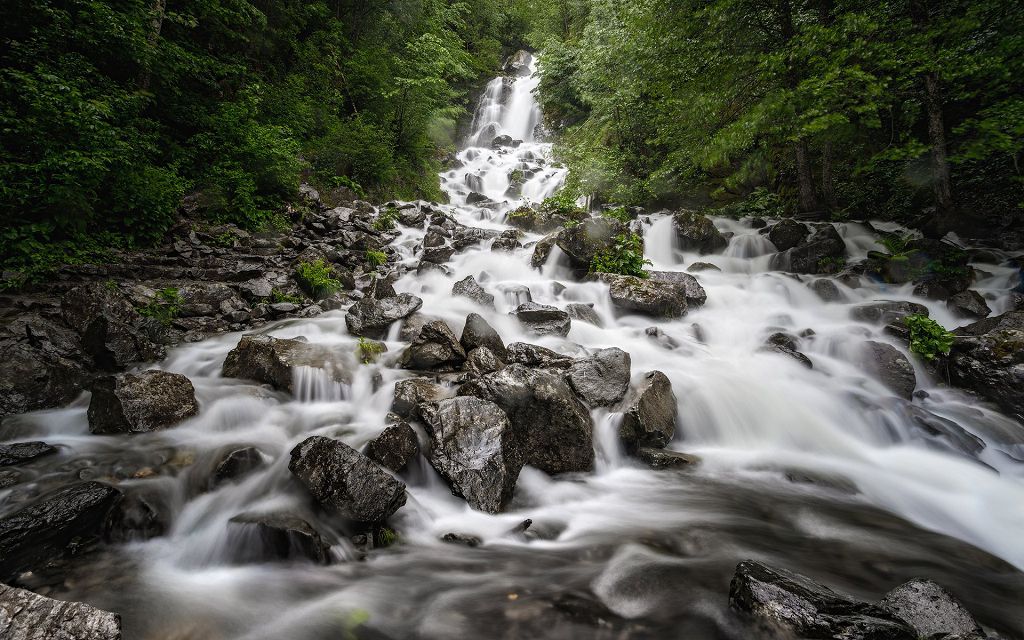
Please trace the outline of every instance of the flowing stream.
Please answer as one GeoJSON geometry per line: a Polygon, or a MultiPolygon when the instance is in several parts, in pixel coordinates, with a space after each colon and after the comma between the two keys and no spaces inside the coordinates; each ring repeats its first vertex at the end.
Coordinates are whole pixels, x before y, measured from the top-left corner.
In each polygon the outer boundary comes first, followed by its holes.
{"type": "MultiPolygon", "coordinates": [[[[481,313],[507,343],[522,340],[577,355],[613,345],[631,353],[634,382],[649,370],[662,370],[671,381],[679,404],[679,426],[670,448],[700,456],[701,465],[685,471],[651,471],[622,454],[613,435],[617,420],[604,409],[594,411],[597,471],[558,479],[524,468],[510,510],[498,516],[473,511],[422,461],[405,473],[410,499],[393,520],[402,544],[373,552],[362,562],[344,535],[337,536],[332,565],[239,562],[240,539],[228,520],[241,512],[283,509],[298,513],[328,532],[339,527],[316,513],[287,469],[289,449],[311,434],[330,435],[359,448],[383,429],[395,382],[409,373],[381,365],[361,366],[349,385],[337,385],[314,370],[297,371],[295,397],[219,375],[224,358],[241,337],[235,333],[177,347],[158,367],[190,376],[202,408],[199,415],[170,430],[128,438],[89,435],[86,417],[87,397],[66,408],[19,417],[19,434],[64,446],[48,473],[50,478],[117,478],[123,486],[135,485],[171,516],[165,536],[113,547],[75,572],[60,595],[122,613],[126,639],[274,639],[341,638],[358,619],[390,638],[588,637],[569,622],[534,623],[550,599],[565,593],[596,599],[620,616],[652,623],[664,636],[684,638],[751,638],[751,632],[727,612],[728,583],[737,562],[749,557],[811,575],[841,591],[873,600],[912,575],[933,578],[957,594],[981,621],[1013,639],[1024,627],[1024,431],[1018,423],[917,371],[920,397],[904,402],[863,371],[864,341],[894,342],[878,327],[850,320],[850,305],[873,299],[915,300],[947,328],[960,324],[942,304],[913,297],[910,286],[837,284],[844,301],[825,303],[798,277],[770,270],[771,243],[746,221],[715,219],[716,226],[733,234],[724,253],[702,257],[677,250],[668,214],[642,216],[647,256],[658,270],[679,271],[700,260],[722,269],[698,273],[708,302],[675,322],[616,313],[602,284],[575,282],[553,254],[541,270],[530,268],[532,234],[513,252],[491,252],[487,242],[454,255],[449,273],[409,271],[394,287],[424,299],[423,313],[444,319],[458,332],[469,312],[481,313]],[[532,338],[508,313],[527,296],[542,304],[592,303],[604,327],[574,321],[568,338],[532,338]],[[269,463],[258,472],[209,492],[198,486],[220,452],[235,445],[256,445],[269,463]],[[815,367],[763,349],[765,338],[778,330],[797,334],[814,330],[799,346],[815,367]],[[451,294],[452,284],[470,274],[497,298],[494,312],[451,294]],[[473,549],[439,541],[448,531],[476,535],[484,544],[473,549]],[[527,517],[541,537],[527,540],[508,533],[527,517]],[[654,324],[664,333],[659,340],[644,332],[654,324]]],[[[452,215],[464,225],[503,230],[505,214],[523,199],[536,202],[558,190],[566,170],[550,159],[550,144],[534,140],[536,76],[492,80],[483,96],[458,167],[440,175],[452,215]],[[502,133],[524,142],[516,148],[490,149],[491,140],[502,133]],[[466,204],[473,191],[498,204],[466,204]],[[514,171],[523,174],[522,186],[509,184],[514,171]]],[[[342,310],[268,325],[261,331],[356,350],[356,339],[347,333],[342,310]]],[[[1004,311],[1013,273],[995,264],[975,264],[987,274],[977,287],[997,314],[1004,311]]],[[[848,222],[837,226],[853,260],[880,248],[870,227],[848,222]]],[[[412,267],[425,229],[404,229],[394,244],[412,267]]],[[[396,323],[387,341],[392,354],[402,350],[396,323]]]]}

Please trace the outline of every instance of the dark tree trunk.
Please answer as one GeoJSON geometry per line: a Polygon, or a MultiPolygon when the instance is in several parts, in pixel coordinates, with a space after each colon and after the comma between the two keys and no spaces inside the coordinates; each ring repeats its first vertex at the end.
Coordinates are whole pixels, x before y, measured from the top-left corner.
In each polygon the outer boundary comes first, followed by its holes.
{"type": "Polygon", "coordinates": [[[814,188],[812,171],[811,169],[807,144],[805,141],[799,141],[796,145],[795,149],[796,165],[799,188],[799,207],[801,212],[810,212],[817,211],[819,208],[814,188]]]}
{"type": "Polygon", "coordinates": [[[822,151],[821,170],[822,174],[821,185],[821,191],[825,206],[832,210],[838,209],[838,205],[835,194],[835,190],[833,170],[833,166],[832,147],[831,143],[825,143],[822,151]]]}
{"type": "Polygon", "coordinates": [[[137,83],[140,89],[146,90],[149,88],[151,80],[151,64],[162,29],[162,25],[166,11],[166,0],[153,0],[150,10],[151,16],[150,30],[147,36],[147,45],[146,58],[143,69],[139,76],[137,83]]]}

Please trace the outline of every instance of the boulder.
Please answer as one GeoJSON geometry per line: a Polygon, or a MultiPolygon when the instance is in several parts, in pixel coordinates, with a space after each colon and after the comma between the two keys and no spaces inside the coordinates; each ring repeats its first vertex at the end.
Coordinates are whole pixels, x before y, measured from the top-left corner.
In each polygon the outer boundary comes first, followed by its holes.
{"type": "Polygon", "coordinates": [[[396,382],[394,389],[394,395],[391,410],[395,415],[407,420],[420,420],[420,415],[419,407],[424,403],[437,401],[452,395],[442,387],[424,378],[409,378],[396,382]]]}
{"type": "Polygon", "coordinates": [[[707,297],[706,293],[695,277],[689,274],[681,272],[649,271],[649,279],[662,282],[669,282],[675,284],[680,287],[683,291],[689,307],[697,307],[705,304],[707,297]]]}
{"type": "Polygon", "coordinates": [[[705,262],[693,262],[686,270],[692,273],[704,271],[721,271],[721,268],[711,263],[705,262]]]}
{"type": "Polygon", "coordinates": [[[807,356],[798,350],[798,342],[796,337],[785,333],[778,332],[771,335],[766,339],[765,346],[761,349],[762,351],[775,352],[789,357],[794,359],[804,366],[809,369],[813,368],[813,363],[807,356]]]}
{"type": "Polygon", "coordinates": [[[483,317],[475,313],[471,313],[467,316],[460,340],[461,345],[467,353],[481,347],[486,347],[497,357],[503,361],[506,357],[506,348],[499,334],[483,317]]]}
{"type": "Polygon", "coordinates": [[[451,485],[453,493],[464,497],[473,508],[491,513],[500,513],[510,500],[523,462],[518,446],[519,441],[505,412],[495,403],[475,397],[463,396],[425,405],[422,410],[424,421],[431,436],[432,445],[429,457],[430,463],[451,485]]]}
{"type": "Polygon", "coordinates": [[[599,218],[589,218],[577,225],[564,229],[557,234],[555,243],[565,254],[574,267],[583,270],[589,270],[593,259],[597,254],[614,246],[616,236],[628,233],[628,229],[625,224],[615,219],[603,217],[599,218]]]}
{"type": "Polygon", "coordinates": [[[675,432],[678,410],[678,404],[669,379],[660,370],[646,373],[643,380],[635,391],[629,407],[624,414],[620,428],[620,438],[627,449],[650,447],[663,448],[670,442],[675,432]]]}
{"type": "Polygon", "coordinates": [[[807,286],[814,291],[821,300],[827,302],[835,302],[842,301],[844,297],[836,284],[833,280],[825,278],[820,278],[812,282],[807,286]]]}
{"type": "Polygon", "coordinates": [[[459,396],[473,396],[496,403],[507,415],[520,443],[524,464],[530,464],[550,474],[591,471],[594,463],[592,440],[593,425],[590,413],[561,378],[546,371],[528,368],[519,364],[513,364],[499,371],[483,376],[464,385],[459,391],[459,396]]]}
{"type": "Polygon", "coordinates": [[[555,335],[564,337],[568,335],[571,324],[571,319],[567,313],[555,307],[531,302],[527,302],[518,306],[512,313],[532,334],[538,336],[555,335]]]}
{"type": "Polygon", "coordinates": [[[56,447],[40,441],[33,441],[29,442],[22,442],[0,445],[0,466],[8,466],[20,464],[33,460],[40,457],[56,453],[58,451],[56,447]]]}
{"type": "Polygon", "coordinates": [[[453,236],[452,245],[457,251],[461,251],[469,247],[497,237],[500,233],[493,230],[462,226],[457,229],[453,236]]]}
{"type": "Polygon", "coordinates": [[[778,251],[786,251],[797,246],[806,240],[811,230],[806,225],[789,218],[781,220],[772,227],[768,233],[769,240],[774,244],[778,251]]]}
{"type": "Polygon", "coordinates": [[[568,368],[565,377],[571,388],[590,406],[610,406],[622,400],[629,388],[631,359],[628,353],[615,347],[599,350],[589,357],[577,360],[568,368]]]}
{"type": "Polygon", "coordinates": [[[700,459],[695,455],[672,451],[660,448],[642,447],[635,451],[636,458],[651,468],[656,470],[685,468],[693,466],[699,463],[700,459]]]}
{"type": "Polygon", "coordinates": [[[804,576],[780,569],[775,569],[755,561],[747,560],[738,564],[730,586],[729,603],[734,609],[772,622],[787,629],[798,638],[842,638],[846,640],[917,640],[917,634],[904,622],[885,609],[868,603],[856,601],[836,593],[804,576]]]}
{"type": "Polygon", "coordinates": [[[608,285],[612,303],[622,310],[635,312],[655,317],[676,318],[684,316],[688,309],[685,290],[675,283],[656,280],[645,280],[637,277],[603,273],[593,274],[593,278],[608,285]]]}
{"type": "Polygon", "coordinates": [[[846,248],[845,243],[834,226],[828,224],[816,231],[806,242],[786,252],[789,259],[789,270],[795,273],[812,274],[833,273],[839,271],[845,262],[846,248]]]}
{"type": "Polygon", "coordinates": [[[384,430],[367,444],[364,452],[367,458],[380,465],[396,473],[401,472],[419,452],[419,442],[415,431],[410,425],[395,414],[389,414],[388,419],[389,423],[384,430]]]}
{"type": "Polygon", "coordinates": [[[964,273],[951,275],[945,274],[930,274],[916,285],[913,291],[914,295],[933,300],[948,300],[957,294],[967,291],[972,283],[972,278],[965,268],[964,273]]]}
{"type": "Polygon", "coordinates": [[[678,241],[678,246],[684,251],[691,251],[703,254],[716,253],[726,248],[728,241],[717,229],[709,218],[696,212],[683,210],[673,215],[673,225],[678,241]]]}
{"type": "Polygon", "coordinates": [[[0,636],[6,640],[122,640],[121,620],[118,614],[98,609],[84,603],[70,602],[48,598],[26,590],[0,584],[0,636]]]}
{"type": "Polygon", "coordinates": [[[33,313],[4,317],[0,325],[0,383],[0,417],[71,403],[88,384],[88,375],[81,361],[81,343],[78,335],[60,323],[33,313]]]}
{"type": "Polygon", "coordinates": [[[289,469],[325,510],[358,522],[383,522],[406,503],[405,485],[362,454],[340,441],[320,436],[311,436],[292,449],[289,469]]]}
{"type": "Polygon", "coordinates": [[[853,307],[850,312],[851,318],[858,321],[880,324],[890,324],[911,315],[928,315],[928,309],[923,305],[916,303],[904,301],[879,301],[875,302],[863,303],[853,307]]]}
{"type": "Polygon", "coordinates": [[[222,375],[226,377],[248,379],[268,384],[276,389],[294,393],[295,387],[293,368],[306,367],[323,370],[337,383],[347,383],[350,378],[350,370],[355,367],[354,354],[346,353],[329,346],[307,343],[304,338],[294,339],[275,338],[264,334],[248,334],[242,336],[238,344],[227,356],[222,368],[222,375]]]}
{"type": "Polygon", "coordinates": [[[61,302],[62,315],[66,323],[80,335],[82,348],[100,368],[110,370],[122,369],[130,363],[157,360],[162,356],[162,348],[157,342],[163,338],[164,329],[156,319],[143,317],[119,290],[99,283],[92,283],[73,288],[65,294],[61,302]]]}
{"type": "Polygon", "coordinates": [[[480,305],[491,309],[495,309],[494,296],[484,290],[471,275],[453,284],[452,295],[466,297],[480,305]]]}
{"type": "Polygon", "coordinates": [[[288,513],[250,513],[246,512],[233,517],[229,520],[238,539],[236,561],[243,562],[288,561],[307,560],[317,564],[327,564],[330,559],[330,545],[325,542],[319,532],[306,520],[296,515],[288,513]]]}
{"type": "Polygon", "coordinates": [[[602,327],[603,323],[600,317],[594,309],[592,304],[576,303],[571,303],[566,306],[565,310],[571,319],[587,323],[598,327],[602,327]]]}
{"type": "Polygon", "coordinates": [[[531,266],[538,269],[544,266],[547,262],[553,247],[556,246],[557,238],[557,234],[550,234],[537,242],[531,257],[531,266]]]}
{"type": "Polygon", "coordinates": [[[995,317],[985,319],[953,331],[957,336],[946,362],[950,383],[973,391],[992,402],[1019,420],[1024,420],[1024,393],[1020,393],[1024,385],[1024,311],[1011,311],[995,317]]]}
{"type": "Polygon", "coordinates": [[[514,228],[503,232],[495,239],[491,246],[491,251],[500,251],[511,252],[522,246],[520,242],[520,232],[514,228]]]}
{"type": "Polygon", "coordinates": [[[954,637],[967,639],[975,637],[980,639],[985,637],[983,630],[973,617],[959,601],[941,586],[932,581],[923,579],[915,579],[902,584],[886,594],[880,603],[881,607],[911,626],[920,638],[937,638],[954,637]]]}
{"type": "Polygon", "coordinates": [[[104,533],[112,512],[122,499],[122,492],[108,485],[90,481],[72,485],[59,490],[0,519],[0,580],[7,581],[15,579],[20,572],[40,570],[50,563],[82,548],[87,543],[99,539],[104,533]]]}
{"type": "Polygon", "coordinates": [[[379,299],[365,298],[352,305],[346,315],[346,323],[349,333],[354,335],[377,339],[383,338],[391,324],[396,321],[404,318],[417,311],[422,305],[422,300],[410,294],[400,294],[396,296],[379,299]]]}
{"type": "Polygon", "coordinates": [[[179,305],[179,316],[184,317],[220,315],[225,315],[247,308],[245,302],[229,287],[222,283],[199,282],[186,284],[178,289],[179,305]]]}
{"type": "Polygon", "coordinates": [[[518,342],[507,345],[507,364],[517,363],[530,368],[557,369],[567,369],[575,362],[575,358],[561,354],[541,346],[518,342]]]}
{"type": "Polygon", "coordinates": [[[463,369],[468,372],[475,375],[482,375],[499,370],[506,365],[487,347],[479,347],[467,353],[467,359],[463,369]]]}
{"type": "Polygon", "coordinates": [[[212,486],[216,486],[226,482],[240,478],[263,466],[264,460],[262,453],[257,448],[249,446],[229,450],[216,464],[211,481],[212,486]]]}
{"type": "Polygon", "coordinates": [[[97,378],[94,382],[88,412],[89,432],[96,434],[142,433],[168,428],[198,413],[199,407],[195,397],[195,390],[190,380],[184,375],[155,370],[151,370],[136,374],[122,373],[97,378]]]}
{"type": "Polygon", "coordinates": [[[874,341],[867,341],[864,345],[864,367],[868,371],[888,388],[900,397],[910,400],[916,385],[916,377],[913,365],[905,355],[893,346],[888,344],[874,341]]]}
{"type": "Polygon", "coordinates": [[[458,367],[466,358],[466,354],[458,339],[443,320],[435,320],[425,324],[407,349],[402,353],[401,366],[407,369],[427,370],[458,367]]]}
{"type": "Polygon", "coordinates": [[[505,62],[502,69],[504,73],[517,76],[526,76],[530,75],[530,64],[532,57],[530,53],[524,50],[519,50],[511,56],[505,62]]]}
{"type": "Polygon", "coordinates": [[[952,296],[946,301],[946,307],[955,314],[961,317],[977,319],[982,319],[987,317],[992,312],[984,298],[977,292],[972,290],[963,291],[952,296]]]}

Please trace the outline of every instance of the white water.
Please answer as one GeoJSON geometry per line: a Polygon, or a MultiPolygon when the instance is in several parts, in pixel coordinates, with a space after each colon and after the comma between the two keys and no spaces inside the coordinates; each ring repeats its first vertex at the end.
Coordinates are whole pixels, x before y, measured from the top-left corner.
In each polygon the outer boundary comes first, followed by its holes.
{"type": "MultiPolygon", "coordinates": [[[[924,572],[943,582],[1004,630],[1024,624],[1024,611],[1012,607],[1024,584],[969,545],[1024,569],[1024,430],[1021,425],[934,382],[919,368],[918,386],[930,395],[907,404],[862,370],[859,351],[864,340],[892,341],[877,327],[849,320],[850,305],[872,299],[916,300],[947,328],[959,324],[941,304],[913,298],[910,285],[844,287],[844,303],[824,303],[798,278],[768,271],[773,246],[745,222],[715,220],[720,229],[735,234],[722,255],[699,256],[676,249],[669,216],[654,214],[644,225],[646,254],[658,270],[681,270],[695,261],[713,262],[723,270],[698,273],[709,300],[677,322],[617,314],[602,284],[574,282],[553,256],[541,271],[529,268],[531,248],[492,253],[485,242],[452,257],[449,274],[409,272],[394,287],[424,298],[423,313],[444,319],[459,333],[468,312],[481,313],[508,342],[527,341],[572,354],[615,345],[631,353],[634,381],[655,368],[669,376],[679,402],[680,420],[671,448],[700,455],[703,465],[685,473],[648,471],[617,451],[614,416],[595,411],[596,473],[555,479],[525,468],[510,513],[496,516],[472,511],[422,462],[406,473],[410,499],[394,520],[404,544],[359,563],[339,524],[316,514],[287,471],[288,450],[311,434],[331,435],[359,448],[382,430],[396,380],[408,374],[387,366],[403,349],[394,326],[384,364],[360,367],[344,388],[314,369],[296,372],[296,399],[251,383],[219,377],[220,366],[238,334],[180,346],[158,367],[188,375],[196,386],[201,413],[169,431],[126,439],[88,435],[85,397],[72,407],[24,416],[21,431],[66,447],[64,474],[87,464],[100,479],[145,466],[158,468],[158,478],[122,480],[121,485],[159,486],[173,522],[166,536],[120,548],[129,570],[94,567],[68,594],[124,613],[128,638],[335,638],[347,612],[367,611],[374,626],[396,637],[497,637],[510,591],[588,590],[621,616],[674,620],[698,639],[713,630],[739,638],[724,613],[729,571],[736,562],[751,555],[818,575],[865,597],[875,597],[904,578],[924,572]],[[242,511],[291,509],[337,535],[333,565],[233,565],[228,519],[242,511]],[[507,315],[520,301],[513,292],[522,285],[542,304],[593,303],[604,328],[574,321],[568,338],[532,338],[507,315]],[[243,481],[201,494],[189,488],[226,447],[256,445],[271,463],[243,481]],[[811,371],[786,356],[760,350],[769,333],[815,331],[800,347],[815,362],[811,371]],[[451,285],[469,274],[496,296],[497,311],[451,295],[451,285]],[[473,550],[442,544],[437,538],[451,530],[476,535],[486,544],[473,550]],[[551,539],[527,542],[506,533],[527,516],[551,539]],[[912,420],[913,412],[949,426],[952,437],[928,436],[912,420]],[[838,480],[853,491],[786,481],[786,473],[838,480]],[[679,345],[672,350],[644,334],[654,324],[679,345]],[[957,433],[967,433],[986,444],[979,455],[966,449],[957,433]],[[682,580],[636,582],[652,567],[682,580]],[[672,553],[648,540],[667,541],[672,553]]],[[[566,172],[550,160],[550,145],[532,140],[539,113],[531,94],[537,77],[491,81],[474,116],[474,133],[459,157],[464,165],[440,176],[452,204],[444,208],[464,225],[505,230],[504,214],[520,202],[508,189],[513,169],[529,174],[521,198],[537,202],[557,190],[566,172]],[[524,141],[518,148],[493,150],[485,145],[502,133],[524,141]],[[464,204],[473,190],[498,204],[480,208],[464,204]]],[[[340,311],[269,325],[265,332],[356,351],[340,311]]],[[[1004,308],[1011,277],[1003,267],[983,265],[991,275],[977,285],[997,314],[1004,308]]],[[[870,229],[853,223],[838,225],[853,261],[877,245],[870,229]]],[[[412,268],[424,229],[406,229],[394,245],[412,268]]]]}

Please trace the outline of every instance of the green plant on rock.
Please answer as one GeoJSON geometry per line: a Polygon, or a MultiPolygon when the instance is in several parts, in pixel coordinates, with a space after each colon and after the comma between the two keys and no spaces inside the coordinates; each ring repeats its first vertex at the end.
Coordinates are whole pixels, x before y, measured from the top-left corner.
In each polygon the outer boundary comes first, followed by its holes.
{"type": "Polygon", "coordinates": [[[511,185],[519,184],[523,182],[525,176],[524,172],[520,169],[514,169],[509,173],[508,178],[511,185]]]}
{"type": "Polygon", "coordinates": [[[385,344],[359,336],[357,347],[357,354],[361,363],[367,365],[376,362],[378,357],[386,350],[385,344]]]}
{"type": "Polygon", "coordinates": [[[528,205],[523,205],[512,211],[507,214],[511,218],[515,218],[524,219],[536,215],[536,211],[528,205]]]}
{"type": "Polygon", "coordinates": [[[371,227],[376,231],[382,232],[394,230],[398,217],[398,210],[393,207],[388,207],[378,214],[371,227]]]}
{"type": "Polygon", "coordinates": [[[602,210],[601,215],[606,218],[617,220],[624,223],[628,223],[631,221],[631,217],[626,206],[621,206],[610,209],[602,210]]]}
{"type": "Polygon", "coordinates": [[[846,258],[841,256],[828,256],[818,260],[817,265],[819,273],[836,273],[842,270],[846,264],[846,258]]]}
{"type": "Polygon", "coordinates": [[[387,263],[387,255],[385,252],[376,250],[366,250],[366,262],[375,268],[383,265],[387,263]]]}
{"type": "Polygon", "coordinates": [[[333,272],[331,266],[322,259],[318,259],[313,262],[301,262],[297,268],[297,281],[302,288],[315,299],[324,299],[341,289],[341,283],[332,277],[333,272]]]}
{"type": "Polygon", "coordinates": [[[578,219],[586,216],[586,211],[577,205],[576,200],[571,193],[563,190],[557,194],[544,199],[539,206],[541,212],[550,216],[559,215],[571,219],[578,219]]]}
{"type": "Polygon", "coordinates": [[[169,326],[174,319],[179,315],[182,300],[178,289],[173,287],[168,287],[158,291],[154,297],[149,303],[136,309],[141,315],[154,318],[160,322],[163,326],[169,326]]]}
{"type": "Polygon", "coordinates": [[[786,208],[785,204],[779,194],[759,186],[743,199],[724,206],[714,213],[722,216],[735,218],[752,217],[769,217],[774,218],[784,216],[786,208]]]}
{"type": "Polygon", "coordinates": [[[590,271],[596,273],[608,273],[632,276],[646,279],[649,275],[644,267],[653,263],[643,257],[643,242],[640,235],[633,233],[617,235],[613,246],[603,250],[594,256],[591,262],[590,271]]]}
{"type": "Polygon", "coordinates": [[[285,293],[274,287],[271,294],[271,300],[275,303],[286,303],[299,304],[303,301],[301,297],[292,295],[285,293]]]}
{"type": "Polygon", "coordinates": [[[948,355],[956,337],[935,321],[924,315],[916,314],[904,317],[904,323],[910,331],[910,348],[912,352],[928,360],[932,360],[940,355],[948,355]]]}
{"type": "Polygon", "coordinates": [[[210,241],[211,245],[222,248],[230,248],[234,246],[236,238],[231,232],[226,231],[212,237],[210,241]]]}

